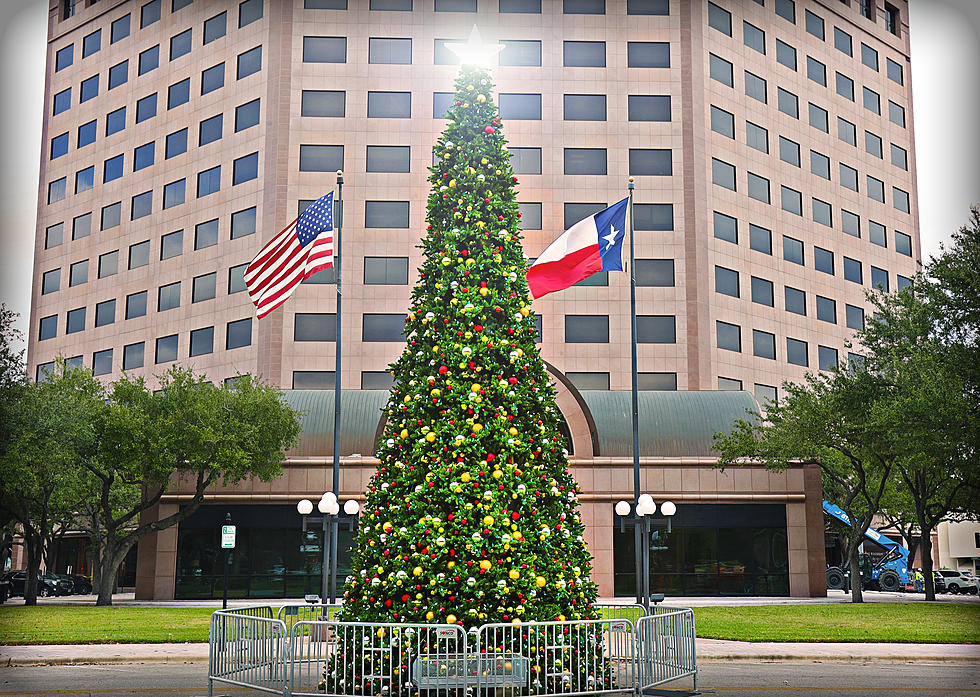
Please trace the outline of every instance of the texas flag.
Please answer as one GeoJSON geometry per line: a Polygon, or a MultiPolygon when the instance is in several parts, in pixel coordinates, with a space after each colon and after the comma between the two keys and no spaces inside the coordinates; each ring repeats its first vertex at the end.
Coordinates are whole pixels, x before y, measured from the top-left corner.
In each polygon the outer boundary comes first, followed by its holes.
{"type": "Polygon", "coordinates": [[[577,223],[567,230],[542,253],[527,271],[527,281],[532,297],[536,299],[549,293],[565,289],[600,271],[623,270],[622,253],[629,199],[627,198],[577,223]]]}

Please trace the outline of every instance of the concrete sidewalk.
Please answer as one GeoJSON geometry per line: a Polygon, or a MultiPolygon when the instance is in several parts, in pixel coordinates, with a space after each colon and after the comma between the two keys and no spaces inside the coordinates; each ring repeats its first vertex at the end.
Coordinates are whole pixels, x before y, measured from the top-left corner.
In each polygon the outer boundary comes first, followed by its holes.
{"type": "MultiPolygon", "coordinates": [[[[944,644],[783,643],[755,643],[707,639],[697,639],[697,659],[701,663],[742,661],[746,662],[837,663],[912,663],[980,665],[980,645],[944,644]]],[[[188,644],[137,644],[0,646],[0,665],[54,665],[132,663],[206,663],[208,659],[208,645],[204,643],[188,644]]]]}

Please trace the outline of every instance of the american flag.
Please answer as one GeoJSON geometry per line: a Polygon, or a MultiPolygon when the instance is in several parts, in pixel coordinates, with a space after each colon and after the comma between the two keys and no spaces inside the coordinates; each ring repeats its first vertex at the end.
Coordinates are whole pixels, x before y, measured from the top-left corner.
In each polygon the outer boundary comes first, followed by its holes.
{"type": "Polygon", "coordinates": [[[333,266],[333,238],[332,234],[333,226],[333,193],[332,191],[306,208],[300,216],[265,245],[259,253],[247,266],[244,275],[246,287],[260,319],[285,302],[299,283],[318,271],[333,266]]]}

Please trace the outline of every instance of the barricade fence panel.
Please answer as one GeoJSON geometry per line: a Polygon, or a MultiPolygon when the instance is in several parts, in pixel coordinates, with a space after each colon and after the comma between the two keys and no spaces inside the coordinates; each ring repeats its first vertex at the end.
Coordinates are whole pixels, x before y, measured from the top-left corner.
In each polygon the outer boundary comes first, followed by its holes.
{"type": "Polygon", "coordinates": [[[344,697],[414,697],[429,691],[460,697],[493,693],[495,697],[551,697],[638,691],[691,675],[697,685],[693,610],[655,606],[647,615],[642,605],[597,604],[601,619],[589,620],[489,624],[466,631],[458,625],[342,622],[336,619],[339,605],[286,605],[277,610],[264,606],[215,612],[210,623],[209,696],[213,680],[284,695],[344,697]]]}

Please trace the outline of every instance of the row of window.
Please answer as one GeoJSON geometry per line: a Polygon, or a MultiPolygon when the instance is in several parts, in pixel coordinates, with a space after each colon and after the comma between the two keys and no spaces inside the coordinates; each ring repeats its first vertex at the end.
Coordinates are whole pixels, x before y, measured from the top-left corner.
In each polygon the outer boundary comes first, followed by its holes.
{"type": "MultiPolygon", "coordinates": [[[[713,184],[732,191],[738,191],[737,177],[735,165],[716,158],[711,158],[713,184]]],[[[749,197],[767,204],[772,204],[770,179],[747,171],[746,176],[746,191],[749,197]]],[[[784,185],[780,185],[780,205],[783,210],[798,216],[804,216],[803,204],[804,200],[802,192],[784,185]]],[[[811,208],[814,221],[832,228],[832,204],[812,197],[811,208]]],[[[867,190],[868,198],[885,204],[885,183],[871,175],[867,175],[867,190]]],[[[893,185],[892,190],[892,204],[895,209],[907,213],[911,211],[909,193],[893,185]]],[[[841,164],[842,186],[858,192],[857,170],[841,164]]]]}
{"type": "MultiPolygon", "coordinates": [[[[241,80],[259,72],[262,66],[262,44],[239,54],[236,59],[236,80],[241,80]]],[[[225,83],[225,61],[201,71],[201,96],[222,88],[225,83]]],[[[168,110],[180,105],[190,100],[190,77],[169,86],[168,93],[168,110]]],[[[106,82],[108,91],[125,84],[129,78],[129,59],[108,68],[106,82]]],[[[159,44],[140,53],[137,62],[137,74],[142,75],[159,67],[159,44]]],[[[100,91],[100,73],[80,81],[78,93],[78,104],[83,103],[97,97],[100,91]]],[[[157,92],[136,101],[136,124],[157,115],[157,92]]],[[[72,88],[68,87],[54,94],[52,98],[52,115],[59,115],[72,107],[72,88]]],[[[107,120],[106,136],[124,128],[125,106],[109,115],[122,113],[123,125],[110,131],[107,120]]]]}
{"type": "MultiPolygon", "coordinates": [[[[627,0],[627,15],[669,15],[669,0],[627,0]]],[[[567,14],[606,14],[605,0],[562,0],[562,13],[567,14]]],[[[525,13],[538,14],[542,13],[542,0],[495,0],[499,13],[525,13]]],[[[478,0],[433,0],[433,9],[437,12],[467,12],[474,13],[478,11],[478,0]]],[[[370,0],[368,9],[380,11],[411,11],[415,9],[413,0],[370,0]]],[[[323,9],[348,10],[348,0],[304,0],[304,9],[323,9]]]]}
{"type": "MultiPolygon", "coordinates": [[[[733,217],[714,210],[713,215],[713,233],[715,238],[735,244],[739,244],[739,221],[733,217]]],[[[749,224],[749,245],[751,249],[771,256],[773,252],[772,230],[755,224],[749,224]]],[[[788,262],[804,266],[806,265],[803,240],[783,234],[783,259],[788,262]]],[[[835,253],[829,250],[813,244],[812,258],[815,270],[834,276],[836,272],[835,253]]],[[[843,255],[843,279],[862,285],[864,281],[863,264],[858,260],[843,255]]],[[[887,292],[890,288],[888,271],[871,265],[871,285],[881,288],[887,292]]],[[[903,233],[896,233],[896,246],[904,254],[911,256],[911,238],[903,233]]],[[[896,288],[900,291],[910,284],[910,279],[899,274],[897,278],[896,288]]],[[[885,231],[882,225],[881,234],[885,231]]]]}
{"type": "MultiPolygon", "coordinates": [[[[742,327],[739,325],[716,320],[716,348],[739,353],[743,352],[742,327]]],[[[777,347],[776,334],[758,329],[751,329],[752,356],[777,361],[777,347]]],[[[785,359],[787,363],[803,367],[810,367],[811,363],[810,347],[807,341],[786,337],[785,359]]],[[[817,369],[822,370],[830,370],[839,367],[839,357],[837,348],[817,345],[817,369]]],[[[848,362],[859,362],[862,358],[857,354],[848,353],[848,362]]]]}
{"type": "MultiPolygon", "coordinates": [[[[733,37],[733,24],[731,12],[714,3],[708,1],[708,25],[727,36],[733,37]]],[[[763,55],[767,54],[766,36],[764,31],[747,21],[743,21],[743,44],[763,55]]],[[[808,9],[804,11],[806,31],[822,41],[826,41],[825,22],[819,15],[808,9]]],[[[778,62],[794,71],[797,70],[796,49],[776,39],[776,56],[778,62]]],[[[834,26],[834,45],[837,50],[849,57],[854,57],[852,36],[838,27],[834,26]]],[[[807,74],[810,79],[826,87],[826,66],[808,55],[807,60],[807,74]]],[[[861,41],[861,60],[864,65],[879,73],[879,51],[861,41]]],[[[886,56],[885,61],[887,78],[900,85],[904,85],[904,70],[901,64],[886,56]]]]}

